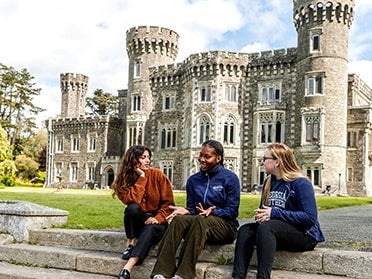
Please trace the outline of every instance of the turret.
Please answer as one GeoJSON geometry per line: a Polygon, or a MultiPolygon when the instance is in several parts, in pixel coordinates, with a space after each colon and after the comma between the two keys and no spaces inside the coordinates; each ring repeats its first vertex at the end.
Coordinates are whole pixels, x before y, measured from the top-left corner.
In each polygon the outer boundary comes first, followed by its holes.
{"type": "Polygon", "coordinates": [[[329,1],[315,0],[294,0],[294,22],[298,35],[298,44],[297,85],[296,96],[299,106],[296,114],[299,131],[296,144],[301,147],[302,163],[307,163],[306,169],[316,168],[320,172],[323,186],[328,185],[342,187],[341,192],[346,192],[346,185],[345,181],[346,167],[347,111],[348,55],[349,30],[353,19],[354,5],[354,0],[329,1]]]}
{"type": "Polygon", "coordinates": [[[86,98],[88,86],[88,77],[81,74],[66,73],[60,75],[60,84],[62,96],[61,101],[61,117],[66,118],[74,118],[79,117],[85,115],[86,98]]]}

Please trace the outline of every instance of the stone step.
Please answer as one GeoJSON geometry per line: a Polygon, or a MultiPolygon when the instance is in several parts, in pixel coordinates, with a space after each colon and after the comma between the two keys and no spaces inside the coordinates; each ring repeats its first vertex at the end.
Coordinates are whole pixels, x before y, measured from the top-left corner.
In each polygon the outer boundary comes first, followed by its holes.
{"type": "MultiPolygon", "coordinates": [[[[82,272],[49,268],[22,266],[4,262],[0,262],[0,279],[88,279],[113,279],[118,277],[116,276],[104,275],[92,273],[82,272]]],[[[339,279],[346,278],[343,276],[337,276],[322,274],[315,274],[278,270],[273,270],[271,278],[274,279],[339,279]]],[[[225,266],[214,268],[219,271],[219,278],[231,279],[231,269],[225,266]]],[[[246,279],[255,279],[256,275],[254,271],[249,271],[246,279]]],[[[215,279],[217,275],[216,273],[207,273],[205,279],[215,279]]],[[[135,274],[136,270],[133,270],[132,278],[138,277],[135,274]]]]}
{"type": "MultiPolygon", "coordinates": [[[[126,262],[120,258],[125,244],[125,234],[121,232],[51,229],[29,231],[30,243],[16,243],[9,241],[3,241],[4,245],[0,245],[0,261],[25,266],[45,267],[52,269],[58,269],[83,273],[89,273],[99,275],[116,277],[126,262]]],[[[281,272],[288,271],[315,275],[317,274],[339,276],[345,276],[357,278],[372,278],[372,252],[334,250],[327,248],[317,248],[313,251],[301,253],[278,252],[274,264],[274,268],[281,272]]],[[[233,258],[234,244],[219,246],[207,245],[200,257],[200,261],[197,265],[197,278],[231,278],[231,263],[233,258]]],[[[136,266],[131,277],[132,279],[141,278],[148,278],[155,261],[156,248],[153,248],[142,266],[136,266]]],[[[256,262],[255,256],[252,261],[253,267],[256,262]]],[[[288,277],[276,277],[280,278],[290,278],[288,277]]]]}

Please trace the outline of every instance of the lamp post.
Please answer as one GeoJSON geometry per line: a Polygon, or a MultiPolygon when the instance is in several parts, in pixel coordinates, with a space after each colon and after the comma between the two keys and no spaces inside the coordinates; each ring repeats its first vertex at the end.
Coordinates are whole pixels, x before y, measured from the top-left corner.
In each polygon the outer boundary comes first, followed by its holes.
{"type": "Polygon", "coordinates": [[[341,185],[341,172],[339,172],[339,179],[338,188],[338,192],[340,195],[341,185]]]}

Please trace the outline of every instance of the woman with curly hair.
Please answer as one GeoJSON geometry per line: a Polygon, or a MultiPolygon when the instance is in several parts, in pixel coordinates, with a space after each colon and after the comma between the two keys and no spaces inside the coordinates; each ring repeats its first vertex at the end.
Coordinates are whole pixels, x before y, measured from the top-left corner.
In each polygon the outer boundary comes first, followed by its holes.
{"type": "Polygon", "coordinates": [[[174,211],[168,206],[174,206],[174,200],[171,182],[163,172],[159,169],[150,167],[152,153],[150,149],[141,145],[134,145],[128,149],[123,158],[120,168],[112,185],[113,191],[113,197],[117,197],[126,205],[124,213],[124,227],[127,238],[127,246],[122,256],[127,262],[119,275],[119,279],[130,279],[130,273],[135,265],[140,265],[147,256],[152,246],[158,243],[162,237],[168,225],[166,217],[174,211]]]}

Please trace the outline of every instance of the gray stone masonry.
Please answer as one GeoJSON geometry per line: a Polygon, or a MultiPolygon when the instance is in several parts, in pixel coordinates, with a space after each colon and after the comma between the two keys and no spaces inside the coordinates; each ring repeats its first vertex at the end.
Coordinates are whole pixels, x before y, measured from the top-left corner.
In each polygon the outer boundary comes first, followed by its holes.
{"type": "Polygon", "coordinates": [[[29,229],[49,228],[55,225],[59,226],[67,223],[68,212],[63,210],[48,207],[28,202],[5,200],[0,200],[0,232],[8,232],[13,237],[16,242],[28,241],[29,233],[29,229]]]}

